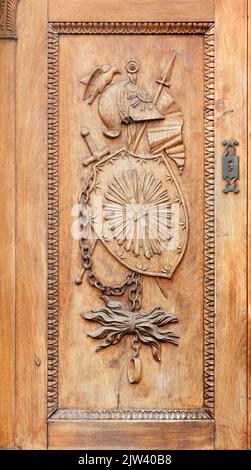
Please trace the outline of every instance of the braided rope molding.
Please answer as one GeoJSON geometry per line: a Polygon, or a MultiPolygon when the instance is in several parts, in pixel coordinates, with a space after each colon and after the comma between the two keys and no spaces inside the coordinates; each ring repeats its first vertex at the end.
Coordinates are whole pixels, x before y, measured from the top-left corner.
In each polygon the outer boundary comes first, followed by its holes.
{"type": "MultiPolygon", "coordinates": [[[[134,417],[139,413],[145,413],[150,416],[154,413],[166,413],[166,418],[157,419],[212,419],[214,406],[214,352],[215,290],[215,247],[214,180],[214,27],[213,23],[189,23],[185,22],[159,23],[85,23],[63,22],[50,22],[48,36],[48,187],[48,327],[48,416],[53,415],[53,420],[57,415],[64,416],[66,412],[76,414],[78,410],[57,410],[58,387],[57,383],[58,355],[58,224],[59,212],[58,189],[58,75],[59,35],[64,34],[198,34],[204,35],[205,75],[205,106],[204,119],[205,141],[205,223],[204,274],[204,410],[148,410],[121,411],[117,410],[90,412],[79,410],[80,413],[90,413],[91,418],[81,418],[85,419],[116,419],[117,418],[104,418],[109,413],[124,413],[126,417],[130,412],[134,417]]],[[[148,418],[129,418],[133,419],[150,419],[148,418]]]]}
{"type": "Polygon", "coordinates": [[[204,121],[205,143],[205,183],[205,200],[204,243],[204,405],[208,412],[213,413],[214,405],[214,398],[215,378],[214,374],[215,364],[215,220],[214,197],[214,169],[215,165],[214,160],[214,25],[205,33],[204,40],[205,73],[204,78],[204,121]]]}
{"type": "Polygon", "coordinates": [[[99,410],[89,410],[59,409],[51,418],[51,420],[127,420],[147,420],[151,421],[188,420],[207,420],[211,418],[204,409],[182,410],[165,410],[167,409],[159,410],[136,409],[124,410],[117,409],[99,410]]]}
{"type": "Polygon", "coordinates": [[[0,38],[4,39],[6,38],[11,39],[15,39],[17,38],[16,29],[16,12],[18,0],[0,0],[0,38]]]}

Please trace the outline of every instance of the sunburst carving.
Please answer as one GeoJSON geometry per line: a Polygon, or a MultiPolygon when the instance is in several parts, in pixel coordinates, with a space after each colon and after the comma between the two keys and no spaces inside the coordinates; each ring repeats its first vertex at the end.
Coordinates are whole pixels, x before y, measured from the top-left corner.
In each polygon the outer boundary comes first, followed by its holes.
{"type": "MultiPolygon", "coordinates": [[[[55,419],[69,418],[73,419],[146,420],[152,419],[163,420],[194,420],[209,419],[213,417],[214,397],[215,363],[215,307],[214,303],[215,291],[214,287],[215,279],[214,246],[215,242],[214,211],[214,119],[214,25],[208,22],[200,23],[171,22],[153,23],[96,23],[54,22],[49,24],[49,49],[48,53],[49,61],[48,75],[49,103],[49,196],[48,261],[49,287],[48,304],[49,313],[48,320],[48,413],[55,419]],[[204,390],[204,403],[205,409],[177,410],[126,410],[122,409],[110,410],[57,410],[58,402],[58,240],[58,168],[58,88],[59,76],[58,72],[59,38],[61,34],[68,35],[75,35],[84,34],[91,35],[100,33],[107,35],[167,34],[174,35],[200,35],[204,36],[205,90],[205,108],[208,112],[204,114],[205,134],[205,253],[204,261],[205,279],[204,285],[205,299],[204,322],[204,372],[203,376],[204,390]]],[[[118,155],[121,161],[127,159],[126,153],[118,155]]],[[[102,165],[97,165],[96,169],[103,172],[102,165]]],[[[168,271],[171,268],[167,265],[162,268],[168,271]]],[[[122,258],[126,252],[121,250],[122,258]]]]}
{"type": "Polygon", "coordinates": [[[148,260],[155,255],[160,254],[164,248],[166,243],[171,237],[170,229],[171,227],[171,206],[168,191],[163,187],[162,182],[149,173],[145,172],[139,173],[136,169],[123,171],[120,175],[115,175],[111,183],[109,183],[107,191],[105,195],[104,216],[113,232],[113,236],[126,251],[131,252],[136,256],[143,254],[148,260]]]}

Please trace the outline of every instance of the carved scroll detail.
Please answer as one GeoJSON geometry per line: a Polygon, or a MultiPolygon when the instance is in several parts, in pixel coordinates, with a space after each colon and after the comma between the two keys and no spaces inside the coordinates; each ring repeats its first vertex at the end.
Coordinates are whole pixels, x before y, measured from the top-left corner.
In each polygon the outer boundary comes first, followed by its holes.
{"type": "Polygon", "coordinates": [[[61,23],[49,24],[48,86],[49,94],[48,106],[49,118],[49,143],[48,150],[49,154],[48,173],[49,190],[48,211],[48,351],[48,410],[49,416],[57,410],[58,326],[58,186],[58,38],[60,34],[199,34],[204,35],[205,71],[205,112],[204,116],[205,128],[205,256],[204,269],[205,273],[204,286],[204,401],[205,409],[191,410],[107,410],[97,411],[75,410],[59,410],[53,415],[53,419],[64,419],[76,417],[76,419],[164,419],[168,420],[193,419],[210,419],[213,413],[214,401],[214,330],[215,312],[214,289],[215,252],[214,203],[214,31],[212,23],[88,23],[61,23]]]}
{"type": "Polygon", "coordinates": [[[18,0],[0,0],[0,38],[4,38],[15,39],[17,38],[16,29],[16,11],[18,0]]]}

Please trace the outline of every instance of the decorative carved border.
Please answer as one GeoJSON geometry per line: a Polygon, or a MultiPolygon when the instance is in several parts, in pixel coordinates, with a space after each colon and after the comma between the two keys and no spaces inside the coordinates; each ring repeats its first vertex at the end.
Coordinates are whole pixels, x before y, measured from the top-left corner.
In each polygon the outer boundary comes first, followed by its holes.
{"type": "Polygon", "coordinates": [[[204,409],[180,410],[150,410],[144,409],[122,410],[118,409],[106,410],[90,410],[92,411],[77,409],[59,409],[53,416],[53,420],[129,420],[147,420],[151,421],[181,420],[207,420],[211,418],[204,409]]]}
{"type": "Polygon", "coordinates": [[[100,34],[104,35],[114,34],[112,35],[121,34],[137,34],[135,35],[150,34],[205,34],[212,23],[204,22],[161,22],[163,23],[155,22],[84,22],[51,22],[50,27],[54,32],[56,34],[100,34]]]}
{"type": "Polygon", "coordinates": [[[214,156],[214,58],[214,24],[204,34],[204,122],[205,144],[204,150],[205,154],[205,179],[204,183],[205,203],[204,230],[204,405],[208,412],[212,414],[214,410],[214,394],[215,378],[214,374],[215,366],[215,215],[214,192],[215,171],[214,156]]]}
{"type": "Polygon", "coordinates": [[[58,54],[59,44],[58,35],[50,25],[49,27],[48,50],[48,411],[49,415],[57,409],[57,400],[58,390],[57,386],[58,372],[58,236],[59,214],[58,185],[58,54]]]}
{"type": "Polygon", "coordinates": [[[15,39],[17,38],[16,29],[16,11],[18,0],[0,0],[0,39],[4,39],[6,38],[11,39],[15,39]]]}
{"type": "Polygon", "coordinates": [[[53,415],[53,419],[161,419],[165,420],[182,419],[209,419],[213,417],[214,402],[215,330],[215,224],[214,201],[214,27],[213,23],[193,23],[183,22],[161,23],[82,23],[57,22],[49,23],[48,40],[48,187],[48,332],[48,416],[53,415]],[[75,410],[57,410],[58,386],[57,382],[58,366],[58,234],[59,212],[58,187],[58,82],[59,36],[67,34],[198,34],[204,35],[204,62],[205,66],[204,79],[204,119],[205,141],[205,209],[204,266],[204,408],[195,410],[109,410],[97,411],[75,410]]]}

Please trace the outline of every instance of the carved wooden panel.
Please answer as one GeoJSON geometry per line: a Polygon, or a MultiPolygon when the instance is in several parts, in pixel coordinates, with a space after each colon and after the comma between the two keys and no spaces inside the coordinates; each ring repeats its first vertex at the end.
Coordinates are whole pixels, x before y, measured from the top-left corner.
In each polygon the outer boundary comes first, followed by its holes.
{"type": "Polygon", "coordinates": [[[0,0],[0,38],[11,38],[16,39],[16,11],[18,0],[0,0]]]}
{"type": "Polygon", "coordinates": [[[48,413],[56,419],[129,419],[188,420],[213,418],[214,400],[214,86],[214,29],[212,23],[50,23],[49,29],[48,78],[49,145],[48,284],[48,413]],[[87,203],[92,209],[101,198],[103,211],[98,222],[91,210],[89,230],[99,236],[87,240],[82,236],[79,243],[73,233],[80,219],[83,228],[87,203]],[[133,236],[118,236],[128,229],[133,236]],[[128,205],[131,212],[124,218],[128,205]],[[173,232],[179,241],[175,246],[173,232]],[[108,232],[99,231],[106,225],[108,232]]]}

